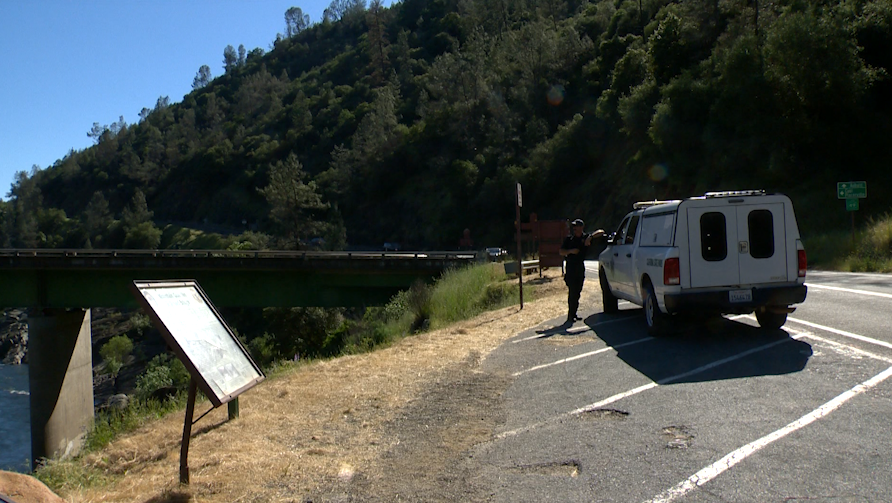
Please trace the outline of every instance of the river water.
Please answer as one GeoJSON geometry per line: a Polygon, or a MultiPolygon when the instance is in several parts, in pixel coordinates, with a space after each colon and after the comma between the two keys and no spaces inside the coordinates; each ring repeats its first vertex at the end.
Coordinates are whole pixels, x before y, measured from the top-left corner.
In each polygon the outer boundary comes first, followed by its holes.
{"type": "Polygon", "coordinates": [[[0,364],[0,470],[12,471],[25,473],[30,471],[30,406],[28,365],[4,365],[0,364]]]}

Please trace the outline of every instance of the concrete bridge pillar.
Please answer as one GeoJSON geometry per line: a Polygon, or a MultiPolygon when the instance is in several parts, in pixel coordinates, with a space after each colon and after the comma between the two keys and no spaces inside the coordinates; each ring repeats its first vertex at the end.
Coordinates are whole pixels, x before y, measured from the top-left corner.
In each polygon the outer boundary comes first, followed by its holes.
{"type": "Polygon", "coordinates": [[[89,309],[83,310],[43,309],[29,316],[29,376],[30,390],[32,459],[48,458],[61,459],[77,454],[81,450],[85,436],[93,420],[93,391],[91,329],[91,313],[89,309]]]}

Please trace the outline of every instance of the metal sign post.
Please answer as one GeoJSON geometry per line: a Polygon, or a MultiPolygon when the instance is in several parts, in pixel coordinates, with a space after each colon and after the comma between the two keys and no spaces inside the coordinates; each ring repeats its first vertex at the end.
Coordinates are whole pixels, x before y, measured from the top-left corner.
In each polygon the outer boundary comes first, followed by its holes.
{"type": "Polygon", "coordinates": [[[516,228],[517,250],[517,270],[519,281],[519,289],[520,309],[523,309],[523,286],[522,277],[523,273],[522,262],[521,231],[520,209],[522,205],[522,189],[521,185],[518,181],[516,184],[516,228]]]}
{"type": "Polygon", "coordinates": [[[854,212],[859,210],[859,199],[867,198],[867,183],[864,181],[858,181],[854,182],[837,182],[837,193],[838,199],[845,199],[846,203],[846,211],[850,212],[851,218],[851,230],[853,247],[855,244],[855,223],[854,212]]]}

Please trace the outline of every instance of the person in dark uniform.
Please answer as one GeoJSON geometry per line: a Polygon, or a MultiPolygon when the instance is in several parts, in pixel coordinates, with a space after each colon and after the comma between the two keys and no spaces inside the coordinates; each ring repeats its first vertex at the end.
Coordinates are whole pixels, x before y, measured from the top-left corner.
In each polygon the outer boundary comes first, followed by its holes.
{"type": "Polygon", "coordinates": [[[604,230],[599,229],[590,234],[584,234],[584,222],[580,219],[574,219],[571,224],[571,234],[564,239],[559,253],[565,258],[566,266],[564,280],[568,287],[568,311],[567,324],[583,319],[577,315],[580,297],[585,278],[585,272],[584,261],[591,245],[593,239],[607,239],[604,230]]]}

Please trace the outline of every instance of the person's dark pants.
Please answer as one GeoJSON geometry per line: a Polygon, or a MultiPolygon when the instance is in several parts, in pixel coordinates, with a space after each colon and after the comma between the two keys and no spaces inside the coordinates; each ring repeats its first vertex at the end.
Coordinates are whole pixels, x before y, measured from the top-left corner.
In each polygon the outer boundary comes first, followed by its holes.
{"type": "Polygon", "coordinates": [[[565,282],[568,287],[568,319],[573,318],[577,315],[581,293],[582,292],[585,276],[577,277],[572,277],[568,275],[565,278],[565,282]]]}

